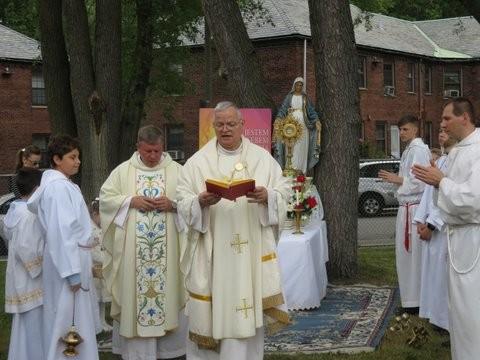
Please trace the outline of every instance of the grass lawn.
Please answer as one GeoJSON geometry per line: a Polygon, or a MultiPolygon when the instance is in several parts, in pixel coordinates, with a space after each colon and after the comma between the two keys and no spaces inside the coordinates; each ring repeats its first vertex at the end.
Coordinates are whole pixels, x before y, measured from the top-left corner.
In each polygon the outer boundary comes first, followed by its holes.
{"type": "MultiPolygon", "coordinates": [[[[354,360],[369,360],[373,359],[394,360],[445,360],[450,359],[450,349],[442,346],[442,342],[448,340],[448,336],[441,336],[431,328],[427,322],[416,317],[412,317],[412,325],[425,325],[430,335],[428,342],[419,349],[415,349],[406,345],[406,341],[411,335],[410,328],[404,332],[387,332],[380,346],[375,352],[355,354],[320,354],[306,355],[302,354],[292,355],[283,355],[273,354],[264,356],[266,360],[354,360]]],[[[395,256],[393,247],[361,247],[359,251],[359,274],[353,279],[334,281],[335,284],[367,284],[396,286],[395,256]]],[[[6,262],[0,262],[0,360],[7,360],[7,355],[10,331],[11,317],[4,313],[4,278],[6,262]]],[[[120,357],[105,353],[101,353],[100,360],[120,360],[120,357]]]]}

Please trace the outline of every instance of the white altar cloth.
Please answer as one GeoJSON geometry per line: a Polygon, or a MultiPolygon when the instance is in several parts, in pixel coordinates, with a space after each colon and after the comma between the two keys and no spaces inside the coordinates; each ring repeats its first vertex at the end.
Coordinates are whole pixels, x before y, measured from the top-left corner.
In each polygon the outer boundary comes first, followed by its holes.
{"type": "Polygon", "coordinates": [[[325,221],[316,219],[312,219],[310,224],[302,228],[304,235],[292,234],[293,229],[286,229],[282,231],[277,250],[285,299],[287,306],[289,310],[297,310],[314,308],[320,306],[321,299],[325,296],[328,282],[326,268],[325,264],[328,260],[328,252],[327,231],[325,221]]]}

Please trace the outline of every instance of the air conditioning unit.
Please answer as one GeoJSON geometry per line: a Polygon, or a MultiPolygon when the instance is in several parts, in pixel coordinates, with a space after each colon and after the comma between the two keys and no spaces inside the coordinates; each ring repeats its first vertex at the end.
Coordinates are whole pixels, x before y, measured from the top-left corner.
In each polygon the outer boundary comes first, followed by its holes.
{"type": "Polygon", "coordinates": [[[448,90],[444,90],[444,97],[459,97],[460,95],[460,91],[458,90],[454,90],[450,89],[448,90]]]}
{"type": "Polygon", "coordinates": [[[183,160],[185,156],[184,155],[184,151],[178,150],[167,150],[167,151],[174,161],[175,160],[183,160]]]}
{"type": "Polygon", "coordinates": [[[384,95],[387,96],[394,96],[395,94],[395,87],[393,86],[384,86],[384,95]]]}

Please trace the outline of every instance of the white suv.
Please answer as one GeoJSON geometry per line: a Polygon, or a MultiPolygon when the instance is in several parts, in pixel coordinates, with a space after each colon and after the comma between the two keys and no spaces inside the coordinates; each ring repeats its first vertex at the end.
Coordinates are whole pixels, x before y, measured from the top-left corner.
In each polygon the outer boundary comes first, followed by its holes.
{"type": "Polygon", "coordinates": [[[397,174],[399,170],[400,160],[394,160],[387,159],[383,160],[377,160],[365,161],[360,163],[359,183],[359,211],[362,216],[377,216],[381,214],[384,208],[398,207],[398,202],[395,196],[397,188],[395,185],[382,181],[378,176],[378,172],[381,170],[386,170],[397,174]]]}

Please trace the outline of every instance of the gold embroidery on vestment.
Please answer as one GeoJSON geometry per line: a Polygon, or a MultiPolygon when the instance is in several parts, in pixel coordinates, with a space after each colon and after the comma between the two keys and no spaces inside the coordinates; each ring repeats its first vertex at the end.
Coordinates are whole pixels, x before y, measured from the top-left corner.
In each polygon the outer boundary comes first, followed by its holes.
{"type": "Polygon", "coordinates": [[[25,294],[13,297],[8,297],[5,299],[5,303],[9,305],[22,305],[26,303],[30,302],[42,297],[43,293],[42,289],[37,289],[33,291],[25,294]]]}
{"type": "Polygon", "coordinates": [[[236,307],[236,312],[243,311],[244,313],[244,319],[247,319],[248,317],[248,310],[253,310],[253,309],[252,305],[247,305],[246,300],[244,297],[242,300],[243,303],[242,306],[238,307],[236,307]]]}
{"type": "Polygon", "coordinates": [[[248,241],[240,239],[240,234],[234,234],[234,238],[230,244],[231,244],[231,246],[237,254],[241,254],[242,252],[242,246],[248,244],[248,241]]]}
{"type": "Polygon", "coordinates": [[[202,295],[194,293],[189,291],[189,294],[191,298],[198,300],[211,302],[212,301],[212,297],[210,296],[202,295]]]}
{"type": "Polygon", "coordinates": [[[262,262],[264,262],[275,259],[276,258],[277,258],[276,254],[275,253],[272,253],[262,256],[262,262]]]}

